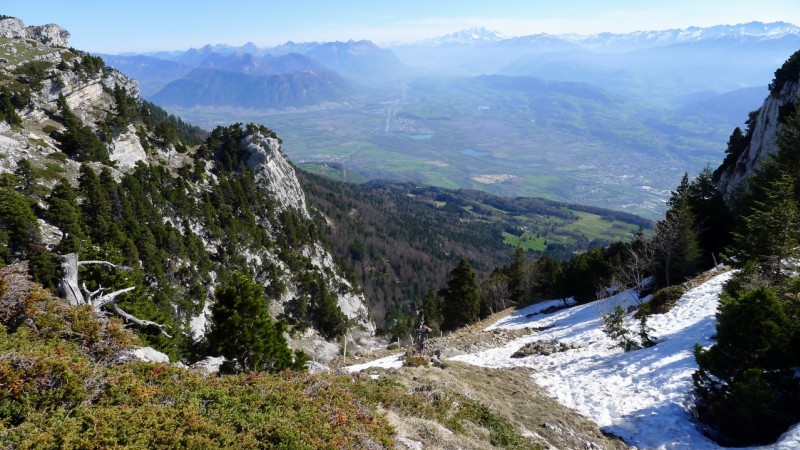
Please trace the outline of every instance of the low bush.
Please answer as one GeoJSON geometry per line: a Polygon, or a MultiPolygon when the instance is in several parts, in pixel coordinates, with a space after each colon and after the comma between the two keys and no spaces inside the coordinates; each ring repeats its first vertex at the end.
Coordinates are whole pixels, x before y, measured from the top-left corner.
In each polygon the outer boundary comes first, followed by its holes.
{"type": "MultiPolygon", "coordinates": [[[[640,309],[641,313],[652,314],[663,314],[669,311],[675,304],[685,293],[685,289],[680,285],[673,285],[656,291],[649,303],[649,309],[640,309]]],[[[641,315],[637,312],[637,318],[641,315]]]]}
{"type": "Polygon", "coordinates": [[[10,266],[0,271],[0,434],[0,447],[25,449],[40,448],[271,448],[302,449],[389,448],[393,446],[392,429],[383,417],[366,408],[350,389],[351,378],[288,372],[273,375],[262,372],[210,378],[172,365],[124,361],[125,350],[137,343],[137,339],[117,322],[98,317],[92,308],[72,307],[47,293],[10,266]]]}

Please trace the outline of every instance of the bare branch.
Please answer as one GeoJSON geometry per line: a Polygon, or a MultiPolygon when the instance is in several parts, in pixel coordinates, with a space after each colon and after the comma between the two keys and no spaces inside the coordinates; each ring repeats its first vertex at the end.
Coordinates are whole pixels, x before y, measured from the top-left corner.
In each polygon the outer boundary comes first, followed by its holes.
{"type": "Polygon", "coordinates": [[[147,320],[140,319],[120,309],[115,302],[118,296],[134,290],[135,286],[122,289],[103,295],[101,294],[107,289],[100,286],[94,291],[89,291],[84,282],[79,289],[78,280],[78,266],[83,265],[101,265],[112,269],[130,271],[130,267],[118,265],[105,261],[90,260],[86,261],[78,261],[77,254],[72,253],[65,255],[61,255],[60,259],[63,275],[59,285],[59,289],[71,305],[75,306],[87,303],[99,312],[102,307],[108,305],[111,312],[121,317],[126,321],[141,327],[157,327],[166,338],[173,338],[163,329],[167,326],[147,320]]]}
{"type": "Polygon", "coordinates": [[[132,271],[131,267],[127,266],[118,265],[111,263],[107,261],[99,260],[88,260],[84,261],[77,262],[78,266],[85,265],[101,265],[110,268],[118,270],[127,271],[132,271]]]}
{"type": "Polygon", "coordinates": [[[127,288],[116,291],[102,296],[96,301],[92,301],[93,306],[97,309],[101,308],[107,304],[114,302],[116,297],[120,295],[131,291],[135,289],[135,285],[127,288]]]}
{"type": "Polygon", "coordinates": [[[100,293],[106,289],[101,286],[99,286],[97,290],[93,291],[89,291],[84,281],[84,283],[82,283],[82,290],[84,293],[86,298],[89,303],[93,304],[93,298],[100,293]]]}
{"type": "Polygon", "coordinates": [[[111,310],[116,314],[121,317],[125,320],[143,328],[151,327],[155,327],[159,329],[164,336],[171,339],[173,337],[164,330],[166,325],[154,322],[147,320],[140,319],[126,312],[119,308],[113,301],[110,305],[111,310]]]}

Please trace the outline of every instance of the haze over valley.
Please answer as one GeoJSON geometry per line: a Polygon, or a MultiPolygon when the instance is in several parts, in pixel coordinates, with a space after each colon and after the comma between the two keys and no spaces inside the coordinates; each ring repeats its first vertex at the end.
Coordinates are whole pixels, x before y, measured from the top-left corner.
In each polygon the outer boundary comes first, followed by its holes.
{"type": "Polygon", "coordinates": [[[752,22],[738,25],[586,35],[532,35],[508,38],[480,26],[432,39],[380,47],[369,41],[291,43],[263,49],[252,43],[239,47],[216,44],[186,51],[150,52],[144,55],[102,55],[109,64],[138,79],[144,96],[191,122],[209,128],[234,121],[263,123],[276,130],[284,141],[284,150],[299,167],[349,182],[383,179],[410,181],[451,188],[473,188],[508,196],[535,196],[627,211],[658,219],[674,182],[685,172],[692,175],[721,161],[725,150],[720,144],[760,100],[776,66],[800,46],[800,29],[792,24],[752,22]]]}

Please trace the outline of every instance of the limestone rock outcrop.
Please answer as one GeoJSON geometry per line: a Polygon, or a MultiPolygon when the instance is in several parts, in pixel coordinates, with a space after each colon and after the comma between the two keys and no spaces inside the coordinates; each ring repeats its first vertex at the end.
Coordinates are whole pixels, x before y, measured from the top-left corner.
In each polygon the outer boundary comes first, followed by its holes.
{"type": "MultiPolygon", "coordinates": [[[[279,140],[257,131],[248,133],[243,139],[243,143],[249,151],[248,166],[252,169],[259,187],[270,194],[276,201],[275,206],[278,212],[292,207],[306,218],[311,217],[307,207],[305,194],[293,168],[281,151],[279,140]]],[[[339,308],[349,319],[358,324],[369,334],[374,334],[375,326],[370,317],[363,294],[352,294],[350,282],[338,275],[334,275],[329,283],[343,287],[337,295],[339,308]]],[[[332,257],[322,245],[313,245],[302,251],[320,271],[335,274],[339,272],[332,257]]]]}
{"type": "Polygon", "coordinates": [[[7,18],[0,20],[0,37],[7,38],[21,38],[33,40],[47,46],[56,47],[69,47],[70,32],[55,24],[50,24],[39,26],[25,26],[22,20],[15,18],[7,18]]]}
{"type": "Polygon", "coordinates": [[[112,141],[111,150],[109,154],[111,161],[115,162],[118,168],[123,171],[131,170],[135,168],[137,162],[141,161],[147,163],[147,155],[143,148],[134,128],[133,125],[129,125],[127,130],[121,134],[112,141]]]}
{"type": "Polygon", "coordinates": [[[278,211],[292,206],[307,218],[310,217],[306,205],[305,195],[292,167],[280,151],[280,144],[277,139],[258,133],[252,133],[245,137],[245,144],[250,152],[250,156],[247,163],[253,170],[260,187],[265,189],[276,198],[278,211]]]}
{"type": "Polygon", "coordinates": [[[780,90],[771,94],[766,98],[757,115],[754,123],[750,125],[752,132],[752,136],[748,145],[731,166],[724,168],[716,187],[728,198],[731,197],[752,172],[759,167],[767,155],[777,152],[776,136],[783,126],[782,119],[782,112],[789,106],[793,105],[797,106],[800,101],[800,81],[790,80],[785,82],[780,90]]]}

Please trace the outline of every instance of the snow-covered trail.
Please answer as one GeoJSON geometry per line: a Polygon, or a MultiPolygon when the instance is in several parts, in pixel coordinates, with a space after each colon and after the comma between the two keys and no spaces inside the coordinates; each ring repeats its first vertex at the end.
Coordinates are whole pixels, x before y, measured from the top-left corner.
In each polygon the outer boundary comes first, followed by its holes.
{"type": "MultiPolygon", "coordinates": [[[[715,333],[715,315],[722,286],[731,276],[726,272],[687,292],[669,313],[653,316],[649,322],[658,341],[655,347],[625,353],[620,348],[612,348],[613,343],[602,331],[602,314],[611,311],[616,304],[627,306],[635,302],[635,297],[628,292],[600,301],[547,314],[531,315],[561,301],[548,302],[522,309],[500,320],[488,328],[552,327],[515,340],[502,347],[477,353],[458,356],[452,359],[486,367],[529,367],[537,370],[532,378],[560,403],[573,408],[593,420],[606,431],[619,436],[628,443],[642,449],[680,449],[691,450],[720,449],[718,445],[700,433],[691,416],[692,373],[697,369],[693,354],[695,342],[707,347],[712,344],[711,336],[715,333]],[[528,342],[556,340],[579,347],[547,356],[540,355],[513,359],[510,355],[528,342]]],[[[774,445],[759,448],[782,449],[800,449],[800,427],[794,427],[774,445]]]]}

